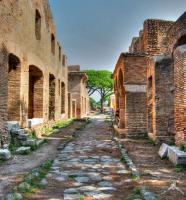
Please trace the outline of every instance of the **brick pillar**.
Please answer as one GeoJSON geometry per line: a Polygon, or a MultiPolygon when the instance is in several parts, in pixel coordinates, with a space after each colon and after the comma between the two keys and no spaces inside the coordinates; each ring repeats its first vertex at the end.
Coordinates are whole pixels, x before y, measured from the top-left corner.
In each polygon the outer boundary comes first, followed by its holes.
{"type": "Polygon", "coordinates": [[[8,137],[7,124],[6,126],[7,120],[7,116],[8,118],[7,111],[8,87],[8,54],[7,50],[3,45],[1,48],[0,67],[1,67],[0,80],[0,149],[1,147],[1,146],[8,143],[8,137]]]}
{"type": "Polygon", "coordinates": [[[185,85],[186,81],[186,45],[182,45],[175,50],[174,55],[174,80],[175,88],[174,102],[175,122],[175,134],[176,143],[177,145],[186,144],[186,98],[186,89],[185,85]]]}
{"type": "Polygon", "coordinates": [[[48,122],[49,116],[49,74],[45,72],[43,74],[44,78],[44,82],[43,85],[44,83],[43,88],[44,86],[43,91],[43,99],[44,97],[43,102],[43,111],[44,121],[45,123],[48,122]]]}
{"type": "Polygon", "coordinates": [[[27,59],[25,58],[23,58],[21,66],[21,118],[20,122],[21,120],[21,125],[23,128],[28,127],[28,104],[29,96],[28,98],[29,92],[29,67],[27,63],[27,59]]]}
{"type": "Polygon", "coordinates": [[[120,96],[119,99],[119,117],[120,119],[118,127],[122,129],[123,128],[125,128],[125,101],[124,96],[120,96]]]}

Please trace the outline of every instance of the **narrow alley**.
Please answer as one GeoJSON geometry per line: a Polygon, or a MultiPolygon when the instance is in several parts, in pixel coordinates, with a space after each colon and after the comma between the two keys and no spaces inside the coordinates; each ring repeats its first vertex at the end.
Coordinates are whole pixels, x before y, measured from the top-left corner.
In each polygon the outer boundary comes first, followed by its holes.
{"type": "Polygon", "coordinates": [[[120,160],[120,156],[117,145],[115,143],[112,139],[112,134],[107,123],[106,123],[104,115],[96,115],[87,126],[84,130],[80,131],[79,137],[78,137],[72,142],[67,145],[64,149],[60,151],[53,163],[52,169],[47,176],[47,185],[45,189],[35,194],[33,194],[27,199],[52,199],[77,200],[82,199],[86,200],[93,199],[110,199],[115,200],[126,199],[127,195],[131,194],[133,189],[134,189],[130,171],[128,171],[126,167],[120,160]]]}

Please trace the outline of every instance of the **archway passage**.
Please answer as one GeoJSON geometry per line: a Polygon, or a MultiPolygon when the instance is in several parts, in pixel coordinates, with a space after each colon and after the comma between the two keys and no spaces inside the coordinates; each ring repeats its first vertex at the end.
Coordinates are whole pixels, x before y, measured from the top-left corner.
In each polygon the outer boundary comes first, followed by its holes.
{"type": "Polygon", "coordinates": [[[55,79],[54,75],[50,74],[49,77],[49,120],[55,120],[55,79]]]}
{"type": "Polygon", "coordinates": [[[64,114],[65,112],[65,84],[63,81],[61,84],[61,114],[64,114]]]}
{"type": "Polygon", "coordinates": [[[11,121],[20,121],[20,90],[21,76],[21,72],[20,61],[18,57],[12,54],[10,54],[8,60],[8,120],[11,121]]]}
{"type": "Polygon", "coordinates": [[[29,100],[28,117],[29,119],[38,118],[43,118],[43,75],[41,70],[35,66],[31,65],[33,66],[29,66],[29,100]]]}

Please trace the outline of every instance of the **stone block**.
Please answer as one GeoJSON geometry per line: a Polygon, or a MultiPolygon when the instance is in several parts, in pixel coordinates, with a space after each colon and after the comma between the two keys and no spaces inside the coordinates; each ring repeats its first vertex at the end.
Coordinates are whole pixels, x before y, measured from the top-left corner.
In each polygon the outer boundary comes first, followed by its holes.
{"type": "Polygon", "coordinates": [[[186,165],[186,152],[180,151],[178,147],[169,147],[168,150],[168,156],[170,161],[175,165],[180,165],[178,164],[182,165],[186,165]]]}
{"type": "Polygon", "coordinates": [[[19,140],[26,141],[28,139],[29,135],[30,134],[19,134],[18,137],[19,140]]]}
{"type": "Polygon", "coordinates": [[[10,193],[12,194],[8,194],[4,199],[5,200],[22,200],[23,198],[21,194],[19,193],[10,193]]]}
{"type": "Polygon", "coordinates": [[[24,154],[29,154],[31,150],[31,148],[29,147],[19,147],[16,151],[17,154],[26,155],[24,154]]]}
{"type": "Polygon", "coordinates": [[[7,149],[0,149],[0,160],[9,160],[11,158],[11,154],[9,150],[7,149]]]}
{"type": "Polygon", "coordinates": [[[167,144],[163,143],[160,147],[159,152],[159,156],[162,158],[166,158],[168,154],[168,150],[169,146],[167,144]]]}
{"type": "Polygon", "coordinates": [[[38,139],[40,140],[36,140],[36,146],[39,146],[44,143],[44,139],[38,139]]]}
{"type": "Polygon", "coordinates": [[[7,122],[7,125],[8,131],[12,130],[16,130],[20,129],[19,123],[15,121],[16,122],[12,121],[11,122],[7,122]]]}
{"type": "Polygon", "coordinates": [[[28,146],[32,147],[38,145],[36,143],[36,139],[27,139],[27,140],[22,142],[23,147],[24,146],[28,146]]]}

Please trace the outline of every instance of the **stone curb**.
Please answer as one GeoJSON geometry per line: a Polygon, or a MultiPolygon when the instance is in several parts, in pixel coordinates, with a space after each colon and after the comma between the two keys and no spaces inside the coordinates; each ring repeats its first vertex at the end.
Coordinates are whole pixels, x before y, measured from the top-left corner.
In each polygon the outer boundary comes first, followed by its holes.
{"type": "MultiPolygon", "coordinates": [[[[138,170],[132,160],[128,155],[127,151],[123,146],[121,143],[119,138],[115,137],[113,139],[116,143],[118,146],[121,156],[121,157],[125,162],[131,171],[133,176],[138,180],[140,179],[140,174],[138,170]]],[[[154,194],[154,193],[147,191],[145,187],[141,187],[141,195],[143,196],[144,200],[157,200],[157,199],[154,194]]]]}

